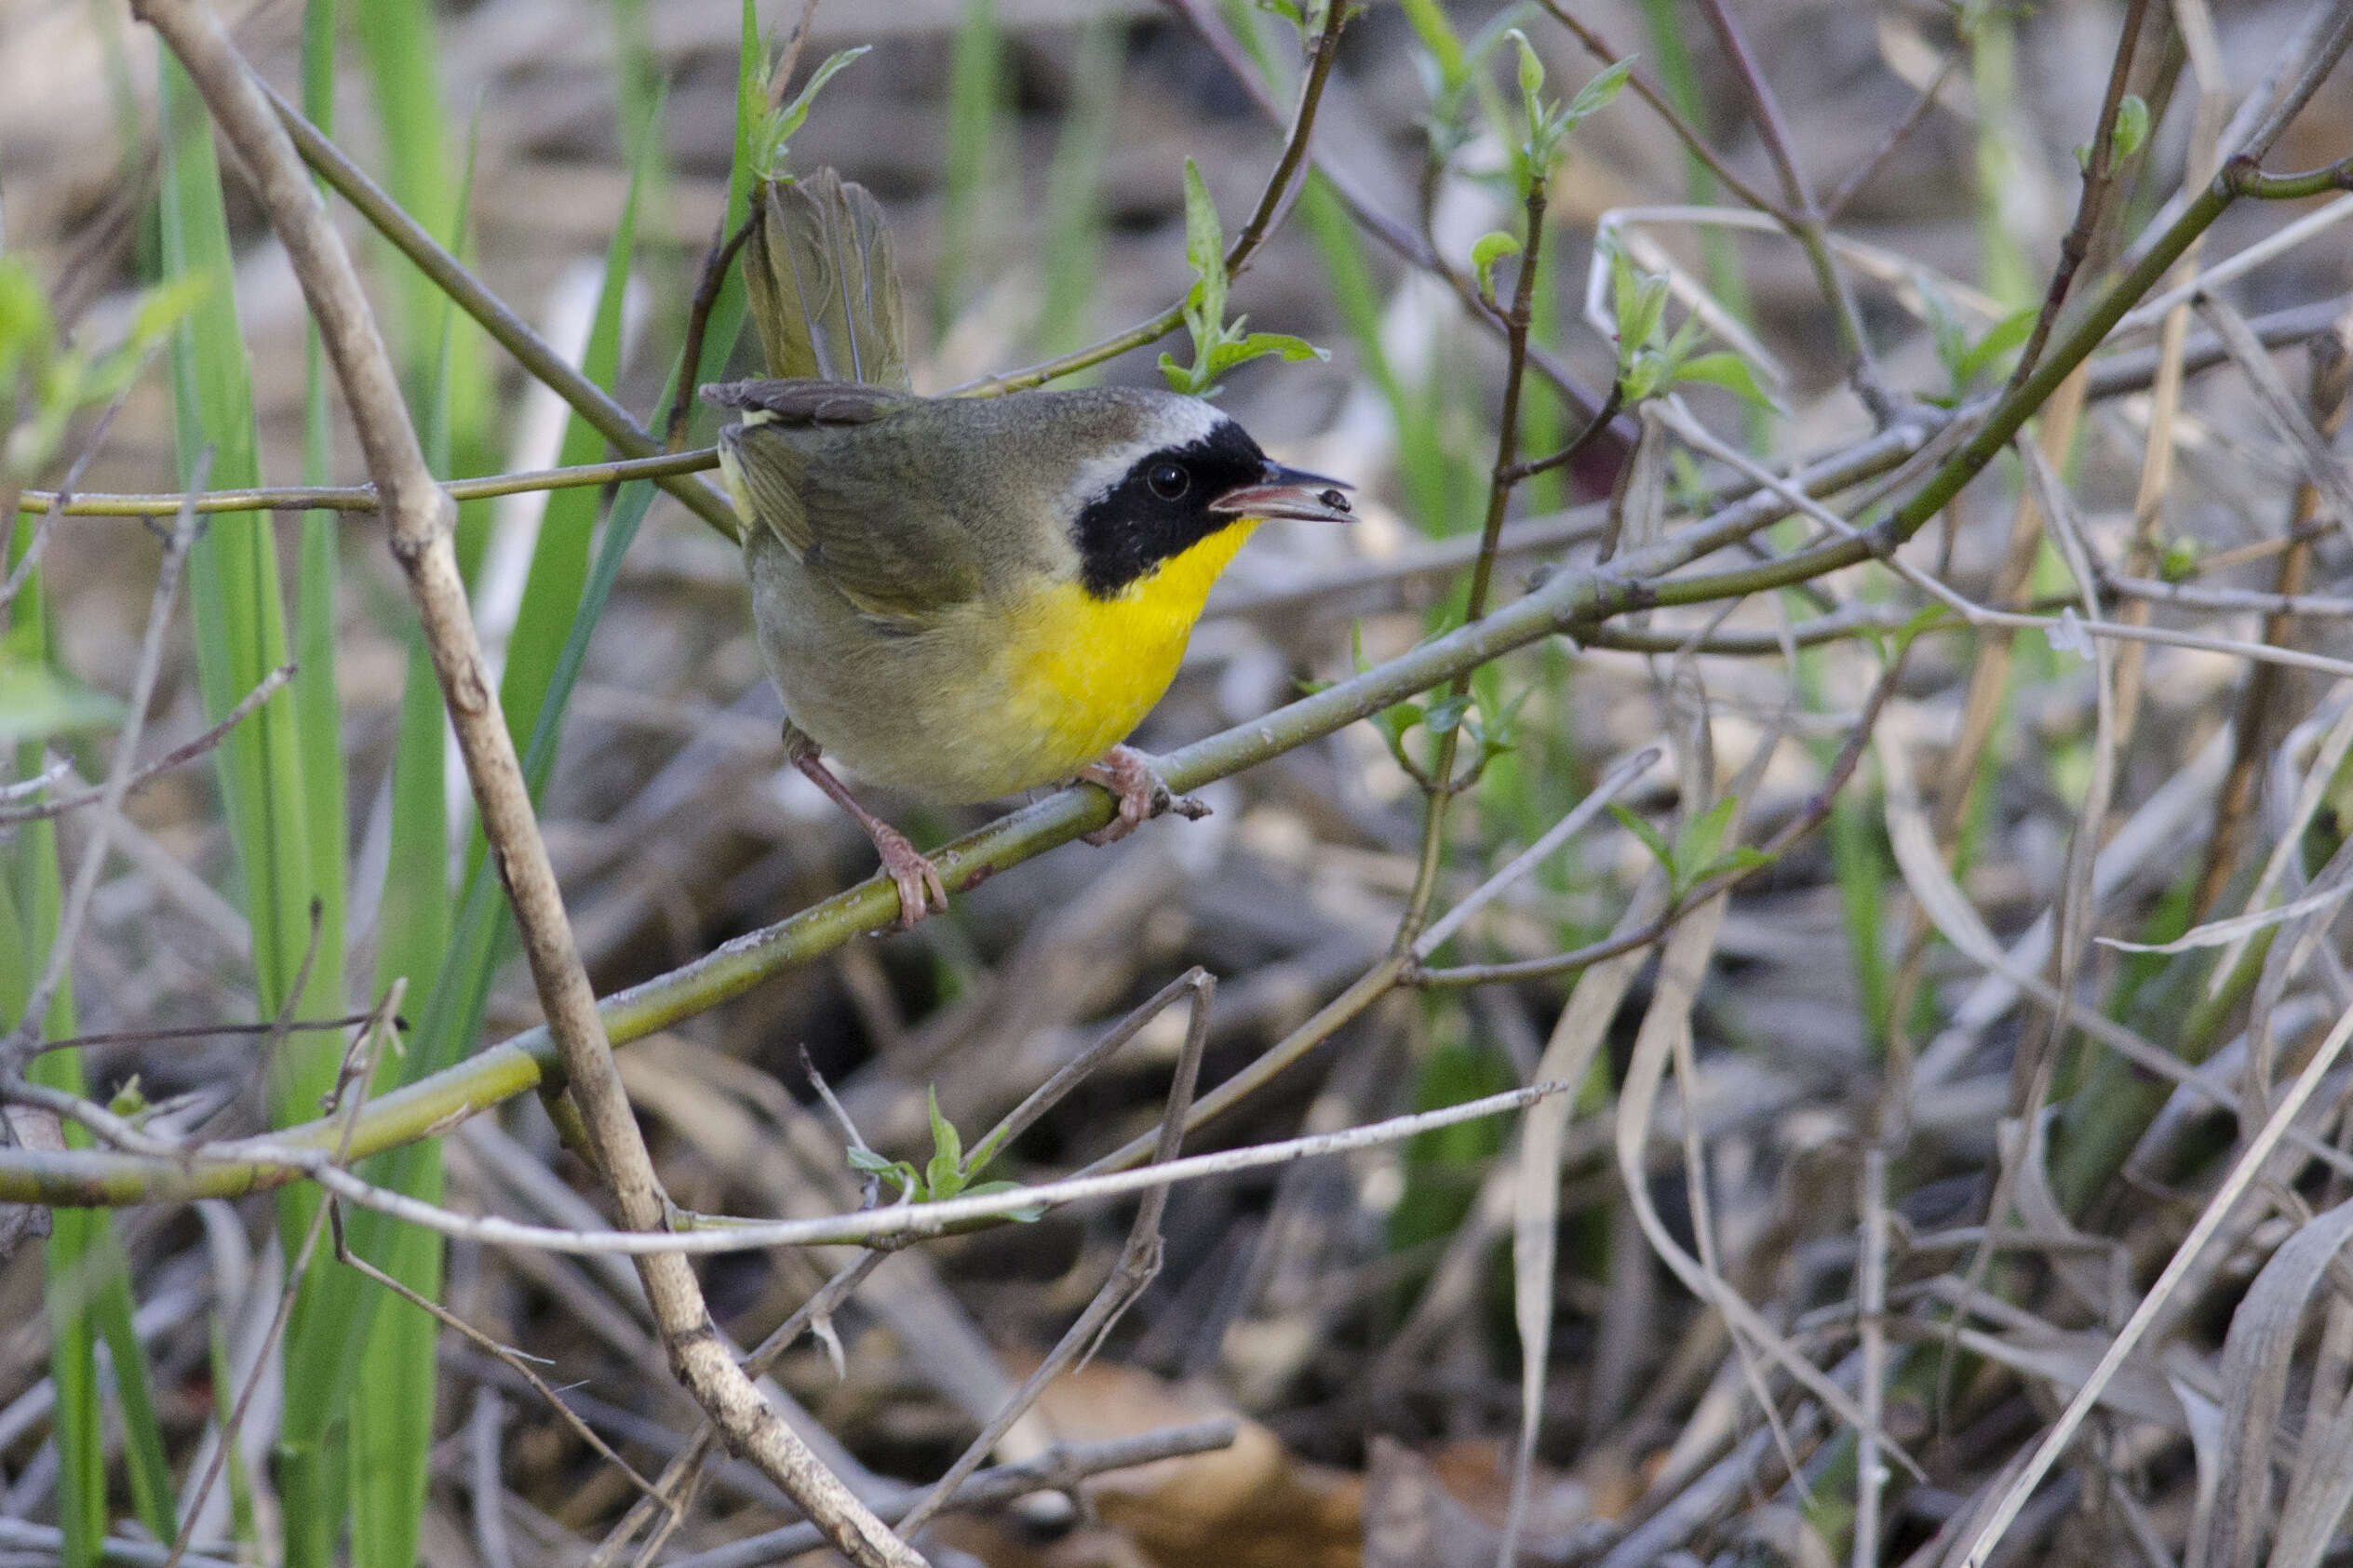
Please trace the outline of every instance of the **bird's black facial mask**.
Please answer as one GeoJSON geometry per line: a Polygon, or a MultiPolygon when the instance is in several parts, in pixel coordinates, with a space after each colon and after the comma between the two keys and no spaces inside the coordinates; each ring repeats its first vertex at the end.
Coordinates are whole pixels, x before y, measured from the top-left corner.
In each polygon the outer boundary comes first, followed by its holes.
{"type": "Polygon", "coordinates": [[[1271,465],[1261,449],[1237,423],[1222,418],[1207,435],[1193,442],[1152,452],[1131,466],[1119,483],[1083,508],[1074,525],[1083,588],[1097,599],[1110,599],[1165,562],[1239,520],[1239,515],[1219,511],[1217,503],[1229,494],[1263,482],[1271,465]]]}

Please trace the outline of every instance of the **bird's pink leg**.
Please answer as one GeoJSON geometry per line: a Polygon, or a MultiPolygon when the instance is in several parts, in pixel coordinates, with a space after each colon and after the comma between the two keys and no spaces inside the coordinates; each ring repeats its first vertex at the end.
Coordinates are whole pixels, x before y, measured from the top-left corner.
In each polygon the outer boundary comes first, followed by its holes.
{"type": "Polygon", "coordinates": [[[896,886],[900,905],[899,929],[910,928],[935,909],[945,911],[948,896],[936,864],[918,851],[905,836],[865,808],[824,764],[815,744],[787,724],[786,734],[787,754],[793,765],[861,825],[876,848],[883,868],[896,886]]]}

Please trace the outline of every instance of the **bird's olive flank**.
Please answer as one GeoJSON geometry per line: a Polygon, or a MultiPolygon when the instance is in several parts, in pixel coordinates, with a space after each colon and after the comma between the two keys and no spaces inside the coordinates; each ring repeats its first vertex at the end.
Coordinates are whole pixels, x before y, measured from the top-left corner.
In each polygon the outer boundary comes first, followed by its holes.
{"type": "Polygon", "coordinates": [[[1139,459],[1115,485],[1082,508],[1073,526],[1083,589],[1096,599],[1112,599],[1167,561],[1240,519],[1214,509],[1223,495],[1261,481],[1268,461],[1255,441],[1235,422],[1221,419],[1203,438],[1162,449],[1139,459]]]}

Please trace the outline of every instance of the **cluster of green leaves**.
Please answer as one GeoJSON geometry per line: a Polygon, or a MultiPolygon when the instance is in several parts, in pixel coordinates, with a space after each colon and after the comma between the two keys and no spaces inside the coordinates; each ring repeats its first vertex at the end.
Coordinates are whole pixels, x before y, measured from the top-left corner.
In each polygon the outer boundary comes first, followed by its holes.
{"type": "MultiPolygon", "coordinates": [[[[47,297],[30,263],[15,254],[0,253],[0,406],[15,409],[15,421],[0,436],[0,493],[7,493],[43,475],[56,458],[65,433],[77,413],[114,398],[131,381],[188,305],[191,289],[169,288],[144,293],[121,341],[102,348],[61,342],[47,297]]],[[[120,704],[56,669],[41,648],[18,649],[19,638],[0,642],[0,744],[12,744],[104,727],[119,720],[120,704]]]]}
{"type": "Polygon", "coordinates": [[[1517,49],[1517,81],[1521,93],[1525,134],[1515,147],[1515,181],[1524,192],[1538,180],[1548,176],[1576,126],[1613,101],[1629,78],[1633,64],[1631,57],[1617,61],[1585,82],[1566,104],[1544,99],[1545,68],[1525,34],[1515,27],[1508,32],[1517,49]]]}
{"type": "Polygon", "coordinates": [[[1716,876],[1748,871],[1771,864],[1775,857],[1753,846],[1737,844],[1726,849],[1724,840],[1740,803],[1728,795],[1706,812],[1683,824],[1672,844],[1649,823],[1622,805],[1614,803],[1608,808],[1614,816],[1649,849],[1669,878],[1671,903],[1678,903],[1698,885],[1716,876]]]}
{"type": "Polygon", "coordinates": [[[1433,159],[1451,160],[1476,134],[1467,113],[1474,97],[1485,100],[1491,115],[1499,107],[1483,68],[1489,58],[1537,8],[1525,0],[1504,7],[1467,40],[1458,34],[1438,0],[1400,0],[1403,8],[1423,49],[1413,57],[1430,106],[1421,120],[1433,159]]]}
{"type": "Polygon", "coordinates": [[[1190,157],[1184,168],[1187,257],[1196,275],[1183,306],[1183,317],[1193,345],[1193,362],[1188,367],[1164,351],[1158,361],[1160,370],[1173,390],[1197,396],[1215,397],[1223,373],[1234,367],[1271,354],[1285,361],[1329,358],[1327,352],[1295,335],[1247,331],[1246,315],[1228,320],[1225,315],[1230,283],[1222,225],[1197,166],[1190,157]]]}
{"type": "Polygon", "coordinates": [[[1698,315],[1688,315],[1671,336],[1663,325],[1670,283],[1665,276],[1638,273],[1621,245],[1609,248],[1612,299],[1618,347],[1618,382],[1624,403],[1629,407],[1687,383],[1717,386],[1762,407],[1776,407],[1744,357],[1728,350],[1699,352],[1708,335],[1698,315]]]}
{"type": "MultiPolygon", "coordinates": [[[[1002,1138],[993,1133],[966,1156],[959,1132],[941,1111],[934,1088],[928,1093],[928,1114],[934,1151],[921,1167],[904,1159],[891,1159],[859,1142],[846,1151],[851,1168],[897,1186],[900,1201],[915,1203],[942,1201],[952,1198],[984,1196],[1015,1189],[1019,1184],[1007,1180],[978,1182],[975,1179],[1002,1148],[1002,1138]]],[[[1007,1216],[1022,1223],[1034,1221],[1045,1212],[1042,1206],[1015,1210],[1007,1216]]]]}
{"type": "MultiPolygon", "coordinates": [[[[789,179],[788,142],[806,120],[817,95],[832,76],[869,51],[871,46],[863,45],[835,52],[820,64],[791,101],[773,108],[768,106],[774,97],[765,72],[747,73],[740,85],[744,95],[738,112],[748,115],[751,129],[749,142],[751,167],[762,181],[782,181],[789,179]]],[[[757,59],[765,60],[773,52],[762,47],[757,59]]]]}
{"type": "Polygon", "coordinates": [[[127,329],[117,341],[100,348],[59,339],[47,298],[31,264],[22,256],[0,253],[0,398],[19,412],[0,449],[0,477],[20,483],[42,472],[54,461],[68,425],[78,412],[112,400],[132,382],[149,357],[208,285],[206,279],[189,278],[144,290],[134,306],[127,329]]]}
{"type": "MultiPolygon", "coordinates": [[[[1372,715],[1372,722],[1400,768],[1426,788],[1459,790],[1476,783],[1495,759],[1517,749],[1519,717],[1535,689],[1527,686],[1505,699],[1495,687],[1484,691],[1476,681],[1469,690],[1397,703],[1372,715]],[[1449,738],[1457,735],[1455,772],[1450,779],[1439,779],[1433,771],[1449,738]],[[1415,757],[1410,742],[1419,732],[1425,757],[1415,757]],[[1468,759],[1463,758],[1463,742],[1468,744],[1468,759]]],[[[1362,625],[1351,629],[1351,657],[1360,675],[1372,666],[1362,648],[1362,625]]],[[[1444,622],[1430,634],[1432,637],[1453,628],[1444,622]]]]}

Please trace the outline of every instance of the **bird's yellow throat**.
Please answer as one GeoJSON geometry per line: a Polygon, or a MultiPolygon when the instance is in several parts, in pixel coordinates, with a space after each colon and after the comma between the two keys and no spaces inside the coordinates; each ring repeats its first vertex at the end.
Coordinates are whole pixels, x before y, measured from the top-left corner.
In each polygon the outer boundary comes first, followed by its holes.
{"type": "Polygon", "coordinates": [[[1240,519],[1169,559],[1109,598],[1098,598],[1075,582],[1055,584],[1035,596],[1020,616],[1005,651],[1013,726],[1031,728],[1055,756],[1055,769],[1068,773],[1095,761],[1131,732],[1171,684],[1212,586],[1256,528],[1257,519],[1240,519]]]}

